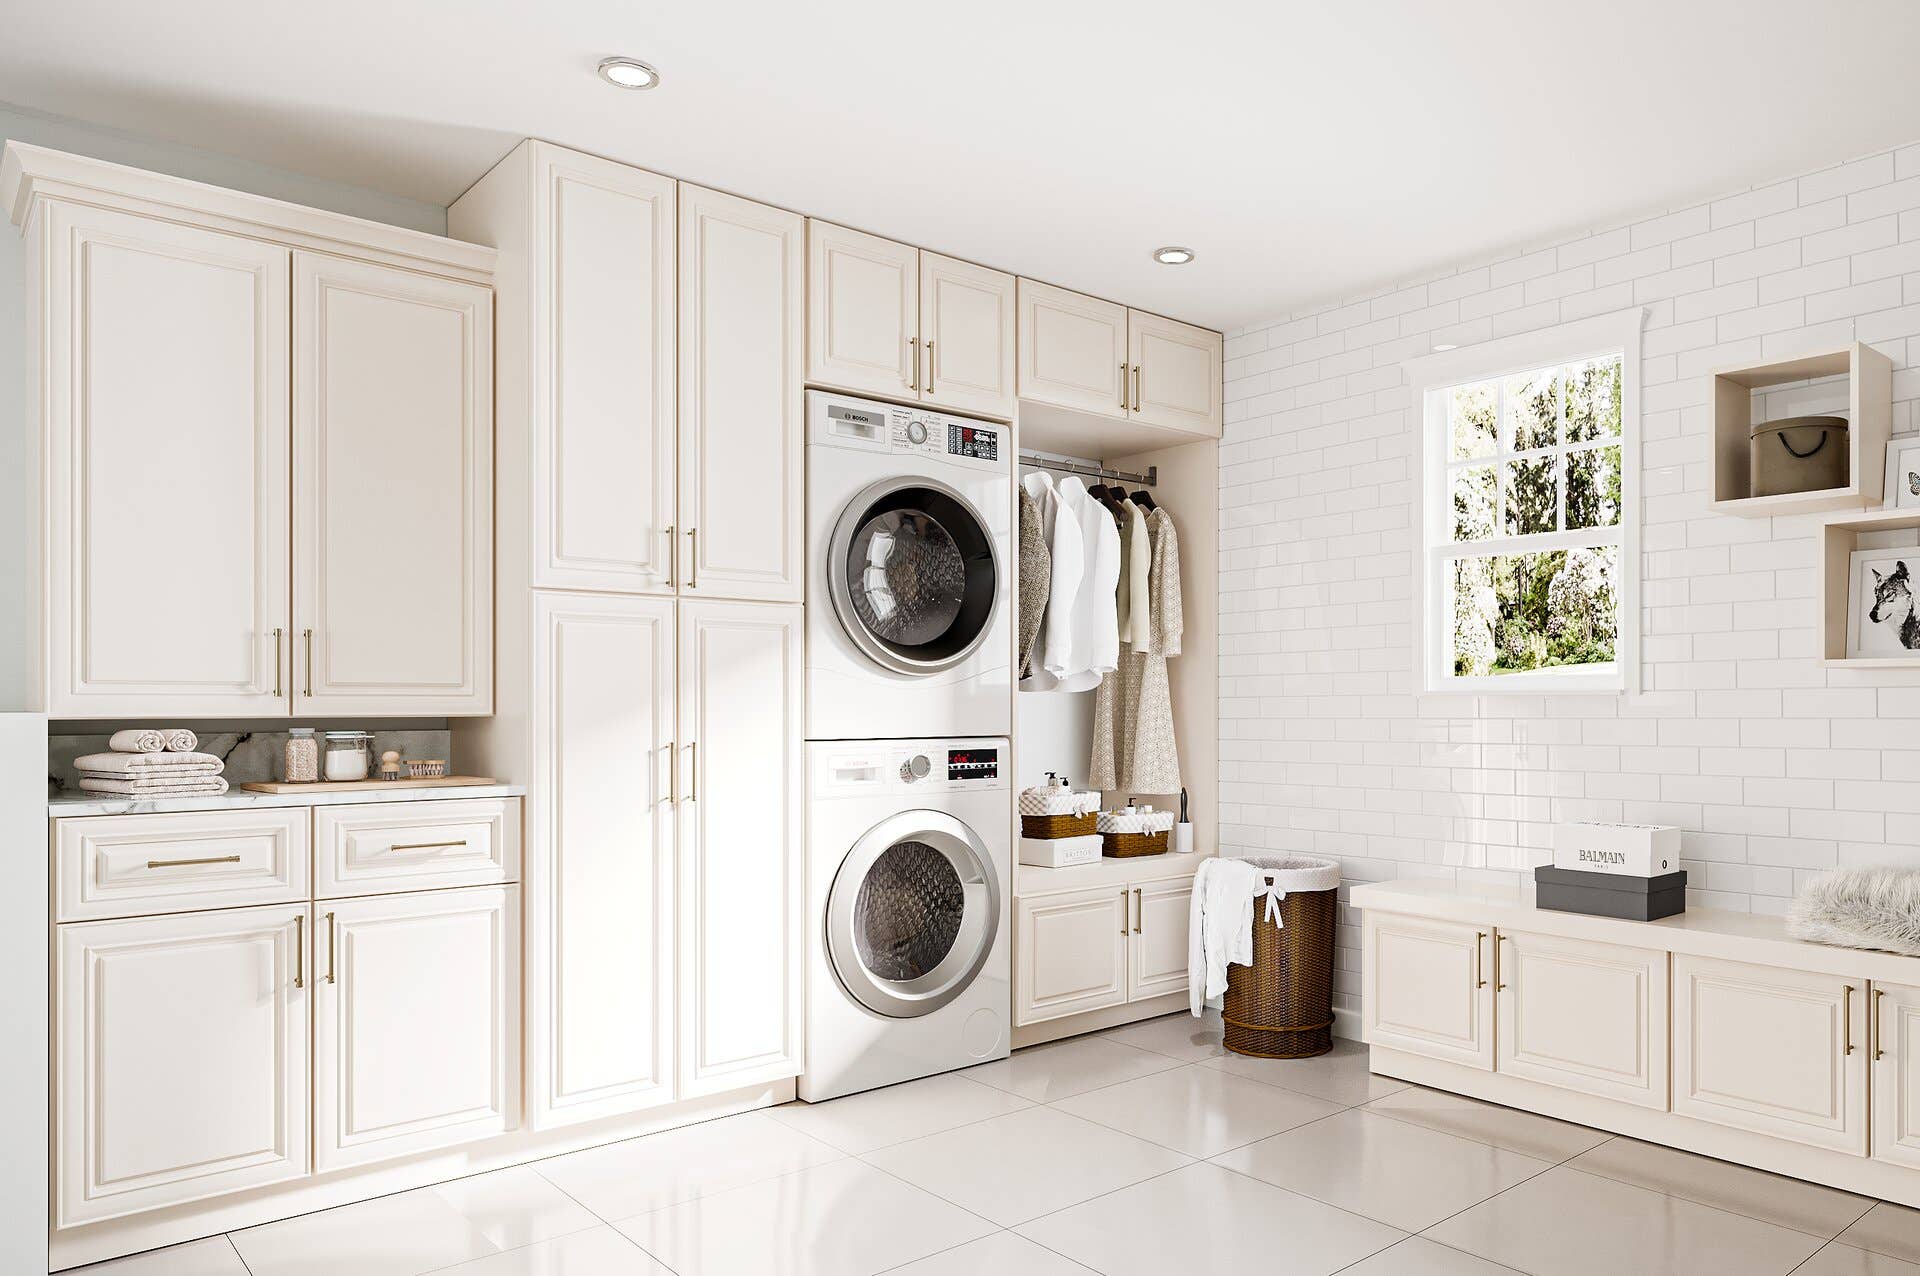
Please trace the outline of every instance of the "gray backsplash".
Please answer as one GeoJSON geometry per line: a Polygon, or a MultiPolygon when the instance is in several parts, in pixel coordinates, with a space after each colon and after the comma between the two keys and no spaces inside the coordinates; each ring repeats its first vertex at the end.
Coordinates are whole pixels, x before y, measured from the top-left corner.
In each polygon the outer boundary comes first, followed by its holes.
{"type": "MultiPolygon", "coordinates": [[[[223,774],[230,785],[282,779],[286,730],[277,726],[267,729],[200,732],[200,751],[222,757],[226,764],[223,774]]],[[[85,755],[107,751],[110,733],[86,734],[49,734],[49,796],[79,792],[74,760],[85,755]]],[[[387,750],[398,750],[405,759],[449,759],[450,733],[444,729],[421,730],[374,730],[374,759],[387,750]]]]}

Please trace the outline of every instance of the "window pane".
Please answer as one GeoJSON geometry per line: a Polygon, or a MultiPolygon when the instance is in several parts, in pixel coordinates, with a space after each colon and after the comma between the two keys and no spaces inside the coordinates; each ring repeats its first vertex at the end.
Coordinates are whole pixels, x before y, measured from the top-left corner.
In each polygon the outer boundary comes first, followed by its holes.
{"type": "Polygon", "coordinates": [[[1566,460],[1566,525],[1569,530],[1618,525],[1620,521],[1622,484],[1621,450],[1617,445],[1567,454],[1566,460]]]}
{"type": "Polygon", "coordinates": [[[1532,459],[1507,461],[1503,466],[1504,530],[1509,536],[1557,531],[1556,457],[1548,455],[1532,459]]]}
{"type": "Polygon", "coordinates": [[[1619,436],[1621,430],[1620,391],[1622,360],[1618,355],[1569,366],[1566,378],[1566,407],[1567,441],[1571,443],[1619,436]]]}
{"type": "Polygon", "coordinates": [[[1449,394],[1449,414],[1452,444],[1452,458],[1456,460],[1493,455],[1497,444],[1495,387],[1491,382],[1454,388],[1449,394]]]}
{"type": "Polygon", "coordinates": [[[1493,676],[1613,662],[1618,638],[1618,549],[1604,547],[1453,561],[1449,566],[1454,586],[1452,646],[1454,674],[1461,676],[1493,676]]]}
{"type": "Polygon", "coordinates": [[[1453,472],[1453,540],[1470,541],[1491,538],[1495,533],[1495,471],[1493,466],[1477,466],[1453,472]]]}
{"type": "Polygon", "coordinates": [[[1506,378],[1504,388],[1512,450],[1519,451],[1552,446],[1557,442],[1558,402],[1558,386],[1557,369],[1543,369],[1506,378]]]}

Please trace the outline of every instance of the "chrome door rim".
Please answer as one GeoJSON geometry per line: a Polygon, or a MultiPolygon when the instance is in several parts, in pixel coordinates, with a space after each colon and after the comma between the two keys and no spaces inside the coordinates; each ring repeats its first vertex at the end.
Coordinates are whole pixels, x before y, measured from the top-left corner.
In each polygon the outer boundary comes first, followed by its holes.
{"type": "Polygon", "coordinates": [[[969,987],[989,957],[998,925],[1001,904],[997,876],[984,843],[968,825],[952,815],[929,810],[913,810],[890,816],[864,833],[844,857],[829,890],[824,919],[829,960],[845,991],[867,1009],[892,1019],[927,1015],[951,1003],[969,987]],[[855,904],[869,873],[884,854],[903,841],[918,841],[943,854],[958,874],[964,893],[963,920],[948,953],[932,970],[912,981],[892,981],[875,976],[861,959],[855,932],[855,904]]]}
{"type": "Polygon", "coordinates": [[[827,547],[830,600],[843,632],[875,663],[894,672],[914,676],[927,676],[955,667],[974,654],[990,632],[1003,576],[992,531],[976,506],[952,486],[932,477],[906,476],[881,480],[862,490],[843,507],[827,547]],[[893,493],[917,488],[935,491],[954,501],[974,522],[985,545],[993,572],[994,596],[982,625],[964,646],[945,657],[924,661],[905,655],[871,633],[854,611],[847,569],[847,554],[871,507],[893,493]]]}

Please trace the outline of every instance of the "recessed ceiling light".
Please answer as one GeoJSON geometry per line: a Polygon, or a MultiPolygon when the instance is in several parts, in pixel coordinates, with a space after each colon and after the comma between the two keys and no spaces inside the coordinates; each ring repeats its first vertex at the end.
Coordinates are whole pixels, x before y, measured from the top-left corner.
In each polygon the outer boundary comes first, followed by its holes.
{"type": "Polygon", "coordinates": [[[1195,259],[1196,253],[1190,248],[1176,246],[1166,246],[1154,250],[1153,257],[1158,263],[1172,265],[1187,264],[1195,259]]]}
{"type": "Polygon", "coordinates": [[[623,89],[644,90],[656,87],[660,80],[660,75],[656,68],[639,60],[623,57],[614,57],[603,60],[598,67],[598,73],[607,82],[623,89]]]}
{"type": "Polygon", "coordinates": [[[1431,346],[1433,352],[1442,352],[1454,350],[1458,348],[1457,343],[1436,343],[1431,346]]]}

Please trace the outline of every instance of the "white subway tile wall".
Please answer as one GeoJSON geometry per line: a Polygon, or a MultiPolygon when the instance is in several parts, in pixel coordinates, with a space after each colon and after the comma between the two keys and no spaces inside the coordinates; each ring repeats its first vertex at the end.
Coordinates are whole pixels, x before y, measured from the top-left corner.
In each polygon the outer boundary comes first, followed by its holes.
{"type": "MultiPolygon", "coordinates": [[[[1221,478],[1221,827],[1229,851],[1293,850],[1338,857],[1348,883],[1408,876],[1512,877],[1550,859],[1550,827],[1569,818],[1650,821],[1681,826],[1690,906],[1778,913],[1812,872],[1844,863],[1920,864],[1920,672],[1827,669],[1817,659],[1813,515],[1747,520],[1711,512],[1709,369],[1818,343],[1867,342],[1894,361],[1894,435],[1920,431],[1920,145],[1914,145],[1227,334],[1221,478]],[[1468,344],[1638,304],[1648,307],[1642,350],[1643,692],[1622,697],[1416,695],[1410,586],[1417,549],[1412,516],[1417,450],[1401,362],[1443,343],[1468,344]]],[[[1353,914],[1343,911],[1337,1001],[1357,1007],[1359,954],[1353,914]]]]}

